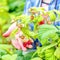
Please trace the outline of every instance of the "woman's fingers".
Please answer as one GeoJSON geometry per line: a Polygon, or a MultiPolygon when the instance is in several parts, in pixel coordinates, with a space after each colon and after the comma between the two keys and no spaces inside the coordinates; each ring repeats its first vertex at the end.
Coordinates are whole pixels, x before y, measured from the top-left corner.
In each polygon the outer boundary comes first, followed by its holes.
{"type": "Polygon", "coordinates": [[[19,44],[17,40],[12,40],[12,45],[19,50],[22,48],[20,47],[19,44]]]}
{"type": "Polygon", "coordinates": [[[16,23],[16,22],[12,24],[9,28],[3,35],[3,37],[8,37],[15,28],[17,28],[16,23]]]}

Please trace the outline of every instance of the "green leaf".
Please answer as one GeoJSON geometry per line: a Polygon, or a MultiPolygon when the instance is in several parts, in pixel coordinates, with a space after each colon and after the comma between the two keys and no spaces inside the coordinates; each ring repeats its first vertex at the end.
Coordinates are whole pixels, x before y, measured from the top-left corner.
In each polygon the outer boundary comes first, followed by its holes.
{"type": "Polygon", "coordinates": [[[5,51],[9,54],[13,54],[13,51],[10,50],[14,48],[13,47],[12,45],[4,44],[0,44],[0,49],[6,50],[5,51]]]}
{"type": "Polygon", "coordinates": [[[49,16],[51,21],[55,21],[56,20],[56,16],[54,12],[53,11],[49,11],[49,16]]]}
{"type": "Polygon", "coordinates": [[[54,55],[55,48],[53,46],[52,48],[46,49],[45,52],[45,58],[49,58],[53,55],[54,55]]]}
{"type": "Polygon", "coordinates": [[[59,60],[60,58],[60,47],[57,47],[57,48],[54,54],[59,60]]]}
{"type": "Polygon", "coordinates": [[[1,49],[0,50],[0,55],[2,56],[7,54],[7,52],[5,50],[1,49]]]}
{"type": "Polygon", "coordinates": [[[23,56],[19,56],[15,59],[18,60],[25,60],[23,56]]]}
{"type": "Polygon", "coordinates": [[[9,13],[8,13],[5,11],[0,11],[0,25],[2,25],[7,24],[10,20],[10,18],[9,13]]]}
{"type": "Polygon", "coordinates": [[[32,52],[28,51],[27,50],[28,54],[27,52],[24,56],[24,60],[30,60],[34,52],[35,51],[30,51],[32,52]]]}
{"type": "Polygon", "coordinates": [[[16,60],[17,56],[16,54],[12,55],[7,54],[7,55],[2,56],[2,60],[13,60],[11,59],[16,60]]]}
{"type": "Polygon", "coordinates": [[[49,29],[56,30],[58,29],[53,25],[44,24],[44,25],[39,26],[39,29],[46,29],[51,30],[49,29]]]}
{"type": "Polygon", "coordinates": [[[44,51],[57,45],[59,43],[53,43],[49,45],[44,47],[43,48],[41,51],[42,54],[44,51]]]}
{"type": "Polygon", "coordinates": [[[15,53],[19,56],[23,56],[22,52],[24,51],[21,50],[17,50],[15,53]]]}
{"type": "Polygon", "coordinates": [[[49,39],[52,41],[54,41],[58,39],[58,36],[56,32],[58,31],[57,28],[52,25],[48,25],[44,24],[45,25],[41,25],[39,28],[38,33],[38,38],[42,44],[43,45],[49,43],[49,39]]]}
{"type": "Polygon", "coordinates": [[[52,54],[50,58],[45,58],[45,60],[59,60],[53,55],[52,54]]]}
{"type": "Polygon", "coordinates": [[[30,60],[43,60],[41,58],[37,57],[33,58],[30,60]]]}

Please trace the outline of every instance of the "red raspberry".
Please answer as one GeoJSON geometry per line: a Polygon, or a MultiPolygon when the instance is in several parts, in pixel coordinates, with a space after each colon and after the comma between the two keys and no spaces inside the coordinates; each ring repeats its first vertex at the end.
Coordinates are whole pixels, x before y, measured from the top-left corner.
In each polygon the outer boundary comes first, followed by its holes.
{"type": "Polygon", "coordinates": [[[27,47],[27,42],[24,42],[23,45],[25,47],[27,47]]]}
{"type": "Polygon", "coordinates": [[[45,24],[45,21],[43,20],[39,22],[39,25],[45,24]]]}
{"type": "Polygon", "coordinates": [[[32,43],[30,40],[26,43],[29,45],[33,44],[32,43]]]}

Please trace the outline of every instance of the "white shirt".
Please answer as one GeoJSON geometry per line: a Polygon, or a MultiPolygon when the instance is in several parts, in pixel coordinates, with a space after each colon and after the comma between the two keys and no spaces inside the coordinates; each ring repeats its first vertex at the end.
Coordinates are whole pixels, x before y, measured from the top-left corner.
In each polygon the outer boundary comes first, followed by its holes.
{"type": "Polygon", "coordinates": [[[44,4],[46,3],[50,3],[52,1],[50,0],[43,0],[43,2],[46,2],[44,3],[42,3],[42,7],[45,8],[46,11],[48,11],[48,6],[50,5],[44,4]]]}

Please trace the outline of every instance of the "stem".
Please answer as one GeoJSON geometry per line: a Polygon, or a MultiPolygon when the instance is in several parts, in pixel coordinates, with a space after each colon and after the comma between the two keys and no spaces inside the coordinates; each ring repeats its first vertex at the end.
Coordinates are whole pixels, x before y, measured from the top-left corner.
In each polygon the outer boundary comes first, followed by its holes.
{"type": "Polygon", "coordinates": [[[4,39],[2,35],[3,34],[2,29],[2,25],[0,28],[0,32],[2,40],[2,44],[4,44],[4,39]]]}

